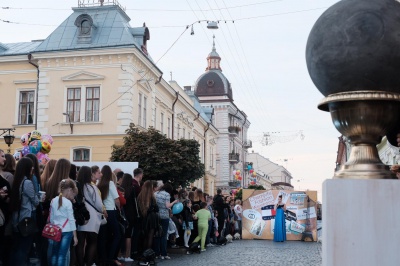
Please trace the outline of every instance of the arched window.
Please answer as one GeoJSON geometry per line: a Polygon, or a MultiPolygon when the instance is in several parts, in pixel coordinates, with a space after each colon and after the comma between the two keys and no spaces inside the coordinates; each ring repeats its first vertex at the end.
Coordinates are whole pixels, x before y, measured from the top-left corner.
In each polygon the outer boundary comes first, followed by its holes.
{"type": "Polygon", "coordinates": [[[86,19],[81,22],[81,35],[90,35],[91,27],[91,23],[87,20],[86,19]]]}

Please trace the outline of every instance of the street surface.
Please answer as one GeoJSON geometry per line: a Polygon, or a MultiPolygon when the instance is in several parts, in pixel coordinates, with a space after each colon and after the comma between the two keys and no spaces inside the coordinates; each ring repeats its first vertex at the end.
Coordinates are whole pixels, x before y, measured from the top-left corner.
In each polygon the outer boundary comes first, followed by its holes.
{"type": "Polygon", "coordinates": [[[208,247],[206,251],[199,254],[185,255],[171,254],[171,260],[157,260],[157,265],[167,266],[171,265],[181,265],[200,266],[209,265],[213,266],[220,265],[238,266],[267,265],[313,266],[322,265],[321,250],[322,246],[321,243],[312,242],[290,241],[282,243],[278,243],[268,240],[237,240],[225,246],[208,247]]]}

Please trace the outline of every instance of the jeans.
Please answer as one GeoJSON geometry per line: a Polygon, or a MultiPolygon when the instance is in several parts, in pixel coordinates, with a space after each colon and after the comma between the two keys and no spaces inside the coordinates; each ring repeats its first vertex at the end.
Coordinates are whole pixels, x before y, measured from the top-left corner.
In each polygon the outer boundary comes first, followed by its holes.
{"type": "Polygon", "coordinates": [[[66,264],[66,258],[68,251],[69,253],[70,245],[73,237],[73,233],[72,231],[70,232],[66,232],[62,233],[62,237],[60,242],[54,241],[50,239],[49,240],[49,246],[48,251],[51,263],[51,266],[65,266],[66,264]]]}
{"type": "Polygon", "coordinates": [[[24,237],[19,233],[14,233],[13,238],[13,247],[12,247],[10,263],[14,265],[24,266],[27,265],[28,261],[28,255],[30,251],[33,241],[34,235],[24,237]]]}
{"type": "Polygon", "coordinates": [[[167,256],[167,237],[168,231],[169,219],[160,219],[161,225],[163,230],[163,234],[162,237],[158,237],[154,239],[154,250],[156,254],[156,255],[167,256]]]}
{"type": "Polygon", "coordinates": [[[108,217],[106,226],[107,226],[108,235],[112,235],[111,239],[108,238],[108,242],[106,246],[108,247],[108,254],[107,258],[109,261],[118,259],[117,258],[117,254],[120,242],[122,236],[120,228],[120,225],[117,219],[117,211],[115,210],[107,210],[108,217]]]}

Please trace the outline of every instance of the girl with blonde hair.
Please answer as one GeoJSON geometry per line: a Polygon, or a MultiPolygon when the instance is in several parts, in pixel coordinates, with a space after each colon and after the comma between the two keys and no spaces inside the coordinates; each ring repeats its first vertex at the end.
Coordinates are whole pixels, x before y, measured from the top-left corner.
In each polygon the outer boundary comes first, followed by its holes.
{"type": "Polygon", "coordinates": [[[48,257],[50,258],[50,265],[55,266],[64,266],[66,263],[66,257],[70,247],[72,239],[73,239],[75,247],[78,243],[75,220],[73,210],[72,202],[78,191],[75,182],[70,179],[63,179],[59,184],[59,195],[53,198],[50,204],[50,209],[49,222],[62,228],[62,234],[61,241],[59,242],[49,239],[48,257]]]}
{"type": "Polygon", "coordinates": [[[70,161],[64,158],[61,158],[56,162],[54,170],[44,188],[44,191],[46,191],[46,200],[50,201],[51,200],[58,195],[58,187],[61,180],[69,178],[69,174],[71,165],[70,161]]]}
{"type": "Polygon", "coordinates": [[[57,160],[53,159],[52,159],[45,165],[43,173],[41,174],[40,181],[42,189],[46,187],[46,184],[50,178],[54,170],[57,160]]]}

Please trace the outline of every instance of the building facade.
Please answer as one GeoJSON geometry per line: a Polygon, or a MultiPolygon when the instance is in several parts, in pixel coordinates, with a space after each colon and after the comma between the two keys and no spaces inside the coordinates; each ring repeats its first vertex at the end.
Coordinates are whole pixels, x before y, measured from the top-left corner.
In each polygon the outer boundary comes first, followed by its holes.
{"type": "MultiPolygon", "coordinates": [[[[243,187],[247,187],[248,181],[245,177],[240,181],[235,180],[233,174],[233,170],[241,170],[243,173],[247,164],[247,149],[251,147],[251,142],[247,138],[247,133],[250,126],[250,122],[246,114],[235,105],[233,98],[232,88],[229,81],[222,72],[220,63],[221,59],[215,48],[215,43],[213,42],[212,50],[207,59],[207,65],[206,72],[199,77],[194,86],[193,93],[197,96],[202,107],[208,112],[207,114],[214,125],[218,129],[219,133],[215,141],[217,145],[215,151],[217,178],[216,183],[216,187],[221,189],[226,193],[239,184],[243,187]]],[[[191,90],[190,86],[187,90],[191,90]]]]}
{"type": "MultiPolygon", "coordinates": [[[[146,48],[151,34],[146,26],[134,28],[129,25],[130,19],[115,0],[111,5],[72,8],[73,13],[44,40],[22,43],[0,44],[0,90],[3,110],[0,119],[0,127],[15,128],[15,134],[17,138],[37,128],[43,134],[51,134],[55,140],[49,157],[57,159],[63,157],[75,161],[109,161],[113,145],[122,145],[126,129],[133,123],[144,131],[152,126],[171,139],[188,138],[197,140],[200,144],[200,158],[205,163],[207,175],[196,183],[197,187],[206,188],[208,193],[214,194],[216,171],[213,167],[216,163],[216,159],[209,156],[210,151],[215,151],[218,131],[207,117],[199,114],[204,111],[195,106],[195,101],[175,82],[169,83],[162,78],[163,74],[151,58],[146,48]]],[[[13,151],[22,148],[17,139],[12,146],[13,151]]],[[[0,148],[6,148],[2,141],[0,148]]]]}
{"type": "Polygon", "coordinates": [[[284,167],[271,161],[258,153],[251,152],[247,156],[248,163],[252,163],[253,168],[257,175],[257,185],[263,185],[266,189],[270,189],[277,188],[288,190],[293,190],[293,186],[291,184],[293,178],[288,170],[284,167]],[[274,185],[278,184],[278,186],[274,185]]]}

